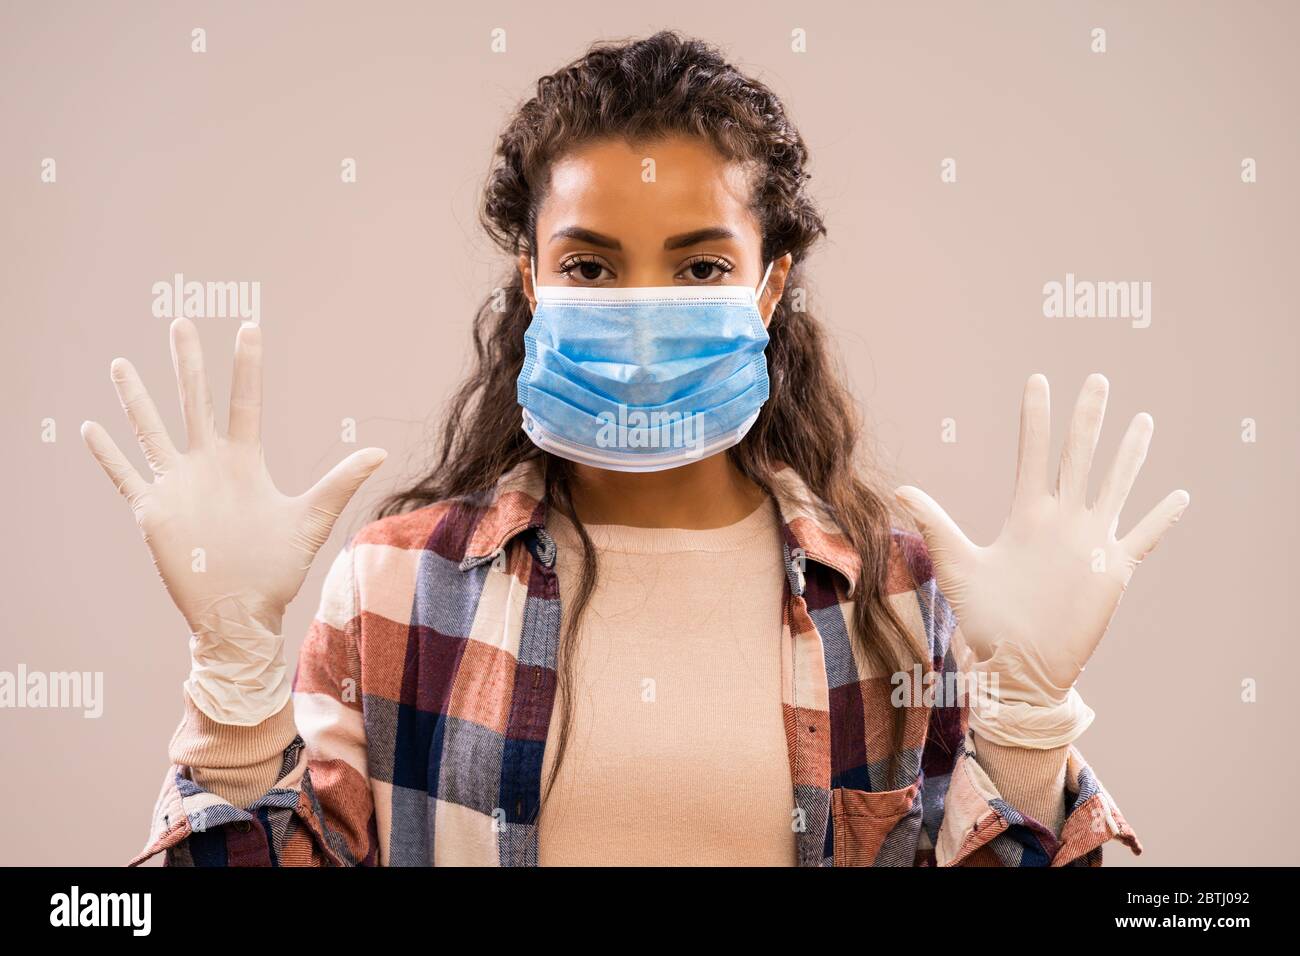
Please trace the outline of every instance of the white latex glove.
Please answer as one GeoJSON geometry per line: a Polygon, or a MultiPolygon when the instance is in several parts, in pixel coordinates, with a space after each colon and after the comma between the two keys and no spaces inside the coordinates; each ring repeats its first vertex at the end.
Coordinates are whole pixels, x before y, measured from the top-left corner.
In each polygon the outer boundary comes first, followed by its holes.
{"type": "Polygon", "coordinates": [[[1096,373],[1084,382],[1064,445],[1055,489],[1049,487],[1050,408],[1048,382],[1041,374],[1029,378],[1023,397],[1015,492],[1010,514],[996,541],[986,547],[975,546],[931,498],[915,487],[901,486],[895,494],[919,525],[934,565],[937,583],[956,613],[963,647],[956,647],[960,665],[988,683],[994,706],[970,709],[970,725],[987,739],[1010,746],[1049,748],[1072,742],[1094,717],[1073,687],[1104,634],[1135,569],[1189,505],[1188,492],[1176,490],[1155,507],[1122,540],[1116,537],[1119,515],[1144,461],[1153,431],[1152,417],[1142,412],[1133,419],[1092,507],[1086,501],[1089,474],[1104,415],[1109,383],[1096,373]]]}
{"type": "Polygon", "coordinates": [[[291,693],[291,676],[284,657],[281,623],[284,610],[299,590],[314,557],[354,492],[379,467],[387,453],[370,447],[351,454],[300,497],[285,496],[275,486],[265,466],[260,437],[262,394],[262,330],[248,323],[238,330],[227,436],[217,434],[197,328],[184,317],[171,325],[171,347],[188,439],[187,452],[178,452],[132,364],[119,357],[110,366],[113,383],[155,478],[145,482],[99,423],[83,423],[83,440],[130,505],[166,589],[190,627],[193,667],[185,687],[197,706],[218,723],[253,725],[281,710],[291,693]]]}

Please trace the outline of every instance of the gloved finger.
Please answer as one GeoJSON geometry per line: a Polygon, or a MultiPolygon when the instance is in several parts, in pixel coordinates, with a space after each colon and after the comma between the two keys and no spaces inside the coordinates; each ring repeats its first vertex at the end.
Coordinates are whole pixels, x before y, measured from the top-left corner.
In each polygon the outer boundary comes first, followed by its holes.
{"type": "Polygon", "coordinates": [[[383,463],[387,454],[384,450],[371,447],[357,451],[336,465],[300,498],[311,509],[313,526],[309,534],[310,544],[314,544],[313,552],[327,539],[334,522],[364,481],[383,463]]]}
{"type": "Polygon", "coordinates": [[[1141,561],[1154,549],[1166,531],[1180,519],[1190,502],[1190,495],[1182,489],[1173,492],[1147,514],[1120,542],[1129,555],[1136,561],[1141,561]]]}
{"type": "Polygon", "coordinates": [[[1093,457],[1103,422],[1108,392],[1108,380],[1102,375],[1094,373],[1086,379],[1078,397],[1062,450],[1057,486],[1060,501],[1082,505],[1086,500],[1088,480],[1093,457]]]}
{"type": "Polygon", "coordinates": [[[976,550],[974,546],[945,511],[924,492],[912,486],[902,486],[895,490],[895,496],[916,522],[924,539],[941,588],[948,591],[944,583],[959,578],[966,558],[976,550]]]}
{"type": "Polygon", "coordinates": [[[86,421],[81,425],[81,433],[83,440],[119,492],[123,495],[134,510],[149,487],[123,454],[111,437],[97,422],[86,421]]]}
{"type": "Polygon", "coordinates": [[[190,449],[208,446],[216,436],[211,394],[207,384],[199,335],[195,324],[189,318],[178,318],[171,325],[171,350],[190,449]]]}
{"type": "Polygon", "coordinates": [[[175,458],[178,453],[154,404],[137,372],[129,361],[118,357],[111,365],[111,377],[120,402],[135,433],[139,444],[152,471],[160,476],[175,458]]]}
{"type": "Polygon", "coordinates": [[[1099,491],[1095,508],[1101,514],[1113,520],[1117,519],[1122,510],[1145,460],[1153,433],[1153,419],[1148,413],[1139,413],[1131,422],[1099,491]]]}
{"type": "Polygon", "coordinates": [[[254,443],[260,441],[260,427],[262,407],[262,344],[260,327],[251,323],[244,323],[237,333],[228,422],[228,435],[233,440],[254,443]]]}
{"type": "Polygon", "coordinates": [[[1024,390],[1021,407],[1019,445],[1015,485],[1016,500],[1048,494],[1047,466],[1050,444],[1050,392],[1047,378],[1041,374],[1034,374],[1028,380],[1024,390]]]}

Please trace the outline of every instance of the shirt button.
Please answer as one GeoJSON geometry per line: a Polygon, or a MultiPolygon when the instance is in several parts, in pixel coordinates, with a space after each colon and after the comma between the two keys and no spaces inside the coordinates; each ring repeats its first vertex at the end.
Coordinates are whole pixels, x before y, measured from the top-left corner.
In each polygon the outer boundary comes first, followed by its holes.
{"type": "Polygon", "coordinates": [[[245,833],[249,832],[251,829],[251,825],[249,821],[237,821],[235,824],[235,828],[238,832],[245,833]]]}

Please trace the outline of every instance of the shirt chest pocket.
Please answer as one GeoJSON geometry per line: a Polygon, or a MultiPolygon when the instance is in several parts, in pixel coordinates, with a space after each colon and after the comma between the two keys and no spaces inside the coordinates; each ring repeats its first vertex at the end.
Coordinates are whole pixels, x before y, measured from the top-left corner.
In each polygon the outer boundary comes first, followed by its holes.
{"type": "Polygon", "coordinates": [[[833,843],[833,865],[841,866],[912,866],[922,821],[921,781],[919,777],[909,787],[888,791],[866,791],[840,787],[831,790],[831,816],[833,843]]]}

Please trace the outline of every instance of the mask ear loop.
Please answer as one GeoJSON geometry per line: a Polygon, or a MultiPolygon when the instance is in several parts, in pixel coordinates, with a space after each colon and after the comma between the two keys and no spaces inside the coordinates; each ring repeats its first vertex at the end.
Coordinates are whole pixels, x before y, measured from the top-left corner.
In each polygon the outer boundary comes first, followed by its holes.
{"type": "Polygon", "coordinates": [[[771,260],[767,265],[762,281],[755,294],[754,300],[757,305],[764,292],[774,264],[774,260],[771,260]]]}
{"type": "Polygon", "coordinates": [[[535,256],[530,256],[530,282],[532,286],[533,298],[536,302],[537,294],[537,280],[536,282],[537,270],[535,256]]]}

